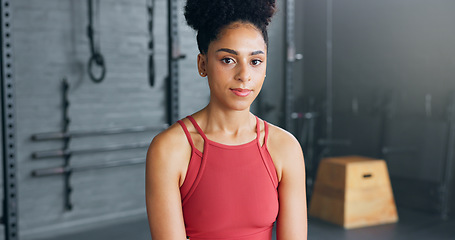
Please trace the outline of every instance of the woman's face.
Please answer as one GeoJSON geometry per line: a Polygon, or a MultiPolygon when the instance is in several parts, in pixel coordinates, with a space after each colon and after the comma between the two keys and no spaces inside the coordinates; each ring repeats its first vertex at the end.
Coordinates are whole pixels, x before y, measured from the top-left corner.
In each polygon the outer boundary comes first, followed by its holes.
{"type": "Polygon", "coordinates": [[[198,59],[198,65],[200,73],[207,76],[211,93],[210,98],[210,104],[214,104],[219,107],[239,111],[248,109],[261,90],[266,72],[267,48],[261,32],[251,24],[241,23],[232,23],[220,32],[218,38],[210,43],[207,53],[205,55],[199,54],[198,59]]]}

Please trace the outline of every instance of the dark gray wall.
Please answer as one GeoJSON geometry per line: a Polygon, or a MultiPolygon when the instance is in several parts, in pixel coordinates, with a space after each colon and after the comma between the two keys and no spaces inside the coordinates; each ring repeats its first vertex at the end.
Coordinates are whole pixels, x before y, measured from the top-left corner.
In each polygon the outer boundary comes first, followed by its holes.
{"type": "MultiPolygon", "coordinates": [[[[95,29],[107,67],[107,76],[101,84],[95,84],[88,78],[87,63],[90,55],[86,29],[88,23],[86,1],[60,0],[33,1],[17,0],[12,2],[13,14],[14,62],[16,89],[17,138],[19,229],[21,239],[31,239],[94,227],[103,223],[145,215],[144,176],[144,165],[77,172],[71,175],[73,210],[65,212],[63,202],[63,177],[58,176],[35,178],[30,173],[35,169],[60,166],[64,163],[61,158],[31,159],[32,152],[63,148],[62,140],[39,142],[31,140],[31,134],[58,131],[62,128],[61,80],[66,77],[70,83],[69,100],[70,130],[95,130],[108,128],[163,125],[166,121],[165,84],[164,78],[167,74],[167,0],[157,0],[154,20],[156,83],[154,88],[149,87],[147,77],[148,42],[146,0],[93,1],[99,3],[99,17],[95,17],[95,29]]],[[[180,0],[179,5],[179,15],[181,50],[187,57],[180,62],[180,118],[203,108],[208,102],[209,94],[206,79],[198,77],[196,64],[197,50],[194,31],[186,26],[182,11],[185,0],[180,0]]],[[[270,45],[269,65],[274,67],[269,69],[264,94],[270,104],[276,105],[275,113],[263,117],[275,121],[280,105],[274,88],[281,88],[282,63],[281,59],[282,36],[281,11],[270,28],[270,45]]],[[[157,132],[147,132],[94,137],[75,138],[70,141],[70,149],[84,149],[133,143],[149,143],[157,132]]],[[[100,163],[139,157],[145,157],[146,148],[132,150],[71,156],[71,165],[77,167],[85,164],[100,163]]]]}
{"type": "MultiPolygon", "coordinates": [[[[451,45],[455,36],[455,31],[452,26],[455,21],[455,17],[452,13],[455,5],[452,1],[441,0],[430,3],[426,1],[371,1],[343,0],[333,2],[333,77],[335,93],[334,106],[336,111],[344,111],[351,110],[352,98],[357,97],[360,102],[359,108],[368,108],[375,96],[370,93],[392,92],[399,95],[407,113],[412,114],[425,115],[425,94],[432,94],[433,115],[438,116],[442,114],[448,92],[453,91],[455,82],[454,77],[455,48],[451,45]]],[[[326,1],[316,1],[308,0],[295,11],[302,12],[305,16],[304,31],[297,33],[297,37],[304,38],[305,62],[305,84],[304,93],[308,96],[325,93],[326,49],[326,1]]]]}

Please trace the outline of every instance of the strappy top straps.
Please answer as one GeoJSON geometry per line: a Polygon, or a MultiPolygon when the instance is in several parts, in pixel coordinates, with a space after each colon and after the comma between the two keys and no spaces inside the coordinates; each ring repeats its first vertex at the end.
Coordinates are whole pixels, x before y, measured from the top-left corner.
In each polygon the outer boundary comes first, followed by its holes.
{"type": "Polygon", "coordinates": [[[191,122],[201,136],[203,137],[204,141],[207,141],[208,139],[201,128],[200,127],[197,123],[192,116],[187,116],[187,117],[191,122]]]}
{"type": "Polygon", "coordinates": [[[263,143],[264,147],[267,143],[268,135],[268,123],[266,121],[262,121],[264,122],[264,129],[265,133],[264,140],[264,145],[263,143]]]}
{"type": "Polygon", "coordinates": [[[195,148],[195,146],[193,142],[190,134],[186,126],[183,122],[182,120],[178,120],[177,122],[179,123],[184,131],[189,143],[190,143],[192,149],[194,150],[195,148]]]}
{"type": "Polygon", "coordinates": [[[256,116],[255,115],[256,121],[256,130],[258,143],[260,143],[260,132],[261,134],[260,127],[260,122],[258,117],[256,116]]]}

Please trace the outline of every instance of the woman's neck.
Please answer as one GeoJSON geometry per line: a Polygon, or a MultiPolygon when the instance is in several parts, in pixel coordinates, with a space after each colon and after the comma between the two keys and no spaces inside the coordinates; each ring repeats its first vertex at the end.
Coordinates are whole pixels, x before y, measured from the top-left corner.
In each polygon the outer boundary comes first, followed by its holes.
{"type": "Polygon", "coordinates": [[[244,131],[250,131],[255,129],[256,125],[256,121],[254,115],[250,113],[249,108],[241,111],[229,110],[224,110],[217,107],[214,107],[210,104],[200,111],[203,127],[205,131],[210,132],[223,132],[223,133],[236,135],[244,131]]]}

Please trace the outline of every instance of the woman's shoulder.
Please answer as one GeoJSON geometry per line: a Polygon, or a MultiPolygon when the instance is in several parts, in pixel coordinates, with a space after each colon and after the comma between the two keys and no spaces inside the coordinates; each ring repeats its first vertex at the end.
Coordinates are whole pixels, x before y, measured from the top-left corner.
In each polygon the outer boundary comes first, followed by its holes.
{"type": "Polygon", "coordinates": [[[281,180],[282,173],[287,169],[292,168],[296,166],[301,164],[303,160],[303,156],[302,149],[298,141],[292,134],[285,130],[279,127],[272,124],[268,123],[269,131],[267,143],[267,147],[274,163],[276,168],[279,179],[281,180]]]}
{"type": "Polygon", "coordinates": [[[156,135],[153,139],[151,143],[151,145],[159,145],[164,144],[171,143],[175,141],[181,141],[185,139],[184,131],[183,130],[180,124],[176,122],[177,123],[175,123],[156,135]]]}
{"type": "Polygon", "coordinates": [[[292,134],[285,130],[273,124],[267,122],[268,127],[269,129],[268,146],[271,147],[276,147],[281,149],[296,148],[300,148],[300,145],[298,141],[292,134]]]}
{"type": "Polygon", "coordinates": [[[191,152],[191,147],[188,143],[185,133],[179,123],[175,123],[165,130],[156,135],[151,142],[148,150],[147,157],[149,159],[157,159],[157,161],[161,160],[170,159],[183,159],[191,152]]]}

